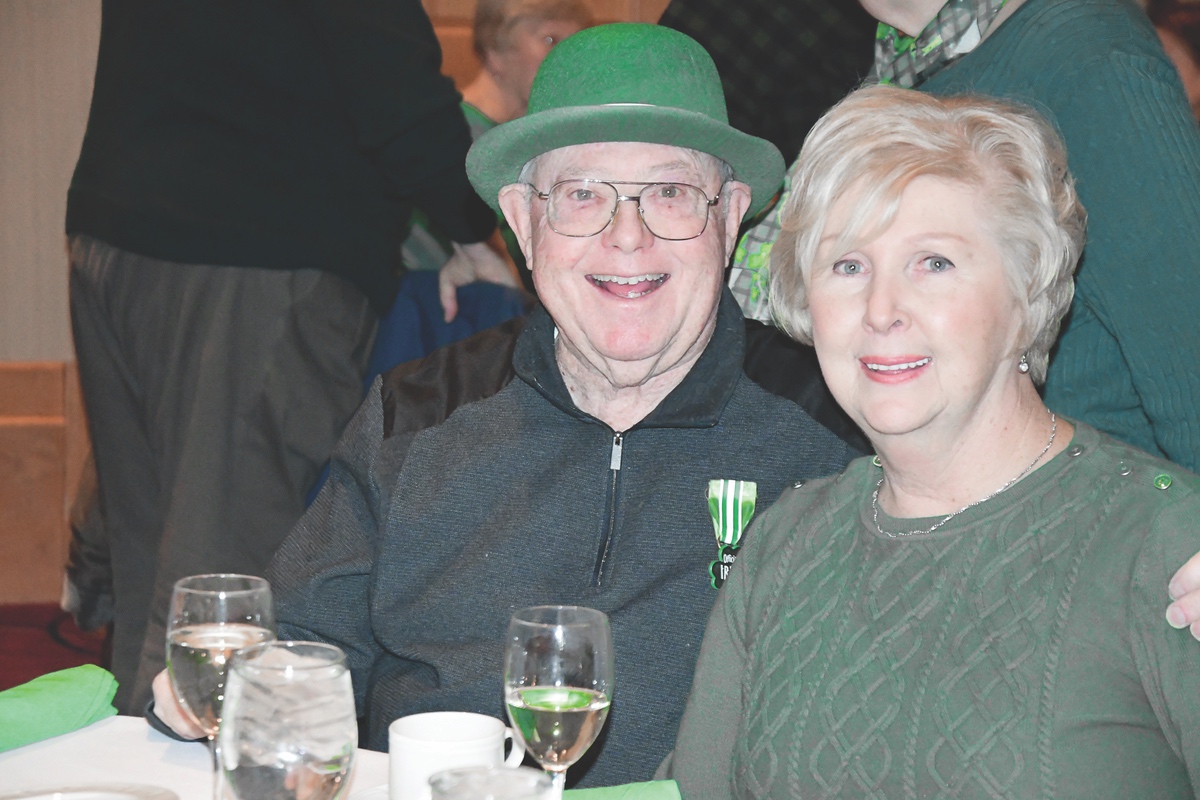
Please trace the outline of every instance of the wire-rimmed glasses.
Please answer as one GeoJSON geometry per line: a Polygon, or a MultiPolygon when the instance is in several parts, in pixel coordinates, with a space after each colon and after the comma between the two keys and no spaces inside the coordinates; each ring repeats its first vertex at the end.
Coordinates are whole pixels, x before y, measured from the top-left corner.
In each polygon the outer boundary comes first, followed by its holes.
{"type": "Polygon", "coordinates": [[[720,201],[720,196],[711,198],[700,188],[690,184],[675,182],[605,181],[592,179],[570,179],[556,182],[546,193],[529,184],[535,195],[547,203],[547,220],[552,230],[564,236],[582,238],[598,235],[611,224],[621,201],[636,201],[640,218],[655,237],[671,241],[682,241],[699,237],[707,227],[710,209],[720,201]],[[617,188],[617,186],[642,186],[636,195],[623,195],[617,188]]]}

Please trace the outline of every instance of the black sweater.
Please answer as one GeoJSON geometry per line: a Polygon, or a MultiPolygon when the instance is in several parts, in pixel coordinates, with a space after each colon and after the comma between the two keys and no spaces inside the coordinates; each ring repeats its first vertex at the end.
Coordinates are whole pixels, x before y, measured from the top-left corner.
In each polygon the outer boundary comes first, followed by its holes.
{"type": "Polygon", "coordinates": [[[439,74],[440,48],[419,0],[170,0],[104,0],[99,59],[88,128],[69,194],[66,232],[89,234],[128,251],[177,262],[279,269],[316,268],[339,275],[360,288],[383,311],[393,299],[401,241],[411,206],[417,202],[458,242],[480,241],[494,228],[494,216],[470,187],[463,167],[470,136],[450,80],[439,74]]]}

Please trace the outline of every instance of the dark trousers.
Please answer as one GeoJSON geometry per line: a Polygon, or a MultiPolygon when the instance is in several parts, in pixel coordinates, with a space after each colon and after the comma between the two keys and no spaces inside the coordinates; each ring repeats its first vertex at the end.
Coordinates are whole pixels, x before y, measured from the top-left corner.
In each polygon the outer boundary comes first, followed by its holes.
{"type": "Polygon", "coordinates": [[[262,574],[273,552],[303,512],[305,496],[362,397],[362,380],[377,321],[362,293],[332,275],[314,270],[291,271],[179,264],[138,256],[83,235],[71,238],[70,298],[74,339],[97,468],[100,501],[111,552],[114,603],[113,670],[120,684],[115,703],[122,713],[138,713],[149,698],[152,678],[164,665],[165,618],[173,583],[185,575],[214,572],[262,574]]]}

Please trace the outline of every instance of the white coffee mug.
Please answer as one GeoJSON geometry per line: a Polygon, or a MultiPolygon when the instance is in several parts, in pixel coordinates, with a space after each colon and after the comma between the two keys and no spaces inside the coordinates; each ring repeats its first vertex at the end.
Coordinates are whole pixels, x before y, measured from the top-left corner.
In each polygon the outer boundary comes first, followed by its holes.
{"type": "Polygon", "coordinates": [[[523,744],[501,720],[486,715],[464,712],[429,712],[398,718],[389,727],[389,800],[429,800],[431,796],[429,779],[433,774],[450,769],[475,766],[499,766],[516,767],[521,764],[525,752],[523,744]],[[511,751],[506,760],[504,754],[505,739],[512,741],[511,751]]]}

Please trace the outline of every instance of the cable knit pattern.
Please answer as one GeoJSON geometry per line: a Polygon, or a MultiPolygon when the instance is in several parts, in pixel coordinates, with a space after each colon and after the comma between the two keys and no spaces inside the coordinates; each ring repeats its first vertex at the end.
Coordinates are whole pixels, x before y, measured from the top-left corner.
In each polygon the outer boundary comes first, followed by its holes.
{"type": "MultiPolygon", "coordinates": [[[[674,770],[686,797],[873,798],[1193,798],[1200,773],[1200,650],[1185,632],[1171,630],[1162,619],[1170,572],[1200,544],[1200,479],[1079,425],[1073,447],[1005,493],[971,510],[933,534],[891,539],[875,533],[869,497],[879,471],[863,458],[843,474],[786,494],[758,523],[710,622],[689,705],[679,734],[674,770]],[[1153,486],[1162,473],[1173,478],[1169,490],[1153,486]]],[[[881,513],[880,525],[889,531],[925,527],[925,520],[894,520],[881,513]]]]}

